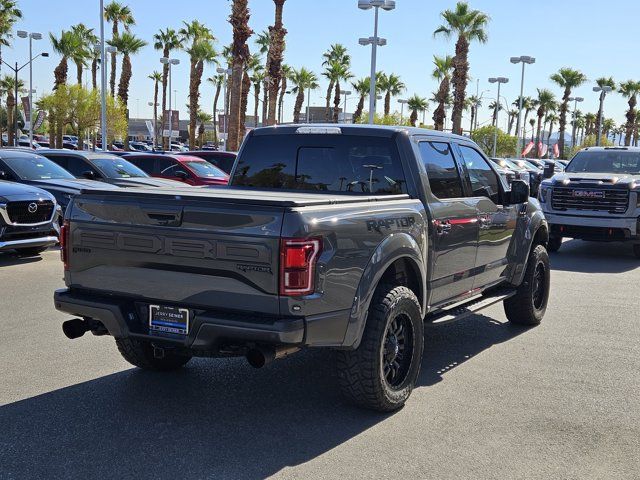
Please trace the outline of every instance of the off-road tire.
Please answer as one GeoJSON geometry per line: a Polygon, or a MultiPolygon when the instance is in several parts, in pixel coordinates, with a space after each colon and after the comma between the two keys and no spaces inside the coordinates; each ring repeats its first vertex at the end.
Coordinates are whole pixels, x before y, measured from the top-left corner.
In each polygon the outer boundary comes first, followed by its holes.
{"type": "Polygon", "coordinates": [[[47,250],[48,247],[31,247],[27,248],[16,249],[18,255],[22,257],[27,257],[36,256],[47,250]]]}
{"type": "Polygon", "coordinates": [[[384,412],[394,411],[403,406],[413,390],[419,374],[424,346],[424,329],[420,306],[415,294],[405,286],[382,285],[377,288],[370,306],[364,332],[359,347],[355,350],[337,352],[337,363],[339,383],[343,393],[349,400],[362,407],[384,412]],[[384,371],[388,362],[387,352],[394,355],[388,348],[391,336],[395,342],[394,346],[402,344],[402,349],[395,349],[396,355],[400,352],[404,352],[397,362],[404,366],[398,368],[398,384],[393,386],[388,381],[384,371]],[[391,331],[391,327],[400,324],[406,329],[406,333],[396,338],[391,331]]]}
{"type": "Polygon", "coordinates": [[[640,244],[634,244],[633,247],[633,253],[636,258],[640,259],[640,244]]]}
{"type": "Polygon", "coordinates": [[[540,324],[546,311],[550,288],[550,266],[548,253],[543,245],[537,245],[530,252],[524,277],[515,295],[504,301],[504,310],[509,321],[514,324],[531,326],[540,324]]]}
{"type": "Polygon", "coordinates": [[[550,252],[557,252],[561,247],[563,239],[562,237],[550,235],[548,243],[547,246],[547,251],[550,252]]]}
{"type": "Polygon", "coordinates": [[[115,339],[119,351],[123,358],[133,365],[142,369],[157,371],[168,371],[177,369],[185,365],[191,358],[191,356],[183,355],[179,355],[169,350],[165,350],[163,358],[156,358],[154,355],[154,349],[150,342],[129,338],[115,339]]]}

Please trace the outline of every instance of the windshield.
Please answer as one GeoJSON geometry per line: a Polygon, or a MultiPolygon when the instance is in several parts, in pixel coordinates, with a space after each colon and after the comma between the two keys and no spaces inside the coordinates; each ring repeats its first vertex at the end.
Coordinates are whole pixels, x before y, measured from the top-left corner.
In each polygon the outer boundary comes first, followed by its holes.
{"type": "Polygon", "coordinates": [[[640,175],[640,152],[635,151],[617,150],[605,150],[603,151],[582,151],[577,153],[566,168],[565,171],[571,173],[606,173],[627,174],[640,175]]]}
{"type": "Polygon", "coordinates": [[[50,160],[46,158],[38,156],[27,158],[3,158],[3,160],[15,173],[21,180],[37,180],[60,179],[75,179],[74,176],[50,160]]]}
{"type": "Polygon", "coordinates": [[[191,170],[196,173],[197,177],[218,178],[227,178],[227,175],[221,170],[208,162],[202,160],[200,161],[195,160],[191,161],[187,161],[181,162],[185,165],[191,170]]]}
{"type": "Polygon", "coordinates": [[[116,159],[106,158],[100,159],[91,159],[91,161],[103,174],[107,178],[124,178],[145,177],[149,177],[146,173],[131,163],[121,158],[116,159]]]}

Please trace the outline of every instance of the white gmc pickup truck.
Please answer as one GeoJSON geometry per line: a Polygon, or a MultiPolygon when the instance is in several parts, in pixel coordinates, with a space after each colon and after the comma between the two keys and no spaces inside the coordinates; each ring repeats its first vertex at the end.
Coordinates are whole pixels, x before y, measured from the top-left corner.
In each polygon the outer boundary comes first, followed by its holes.
{"type": "Polygon", "coordinates": [[[626,241],[633,242],[633,250],[636,257],[640,258],[640,147],[589,147],[578,152],[563,172],[543,181],[539,191],[539,197],[550,228],[549,251],[558,251],[564,237],[595,241],[626,241]]]}

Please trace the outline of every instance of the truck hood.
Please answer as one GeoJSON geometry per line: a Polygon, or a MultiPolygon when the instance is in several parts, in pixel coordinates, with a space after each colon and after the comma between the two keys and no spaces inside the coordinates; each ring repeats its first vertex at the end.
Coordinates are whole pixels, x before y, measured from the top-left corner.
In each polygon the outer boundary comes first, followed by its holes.
{"type": "Polygon", "coordinates": [[[600,173],[588,173],[580,172],[576,173],[564,172],[553,176],[550,181],[553,185],[564,186],[578,186],[581,184],[587,184],[591,186],[595,185],[604,187],[611,186],[618,188],[622,188],[631,189],[640,184],[640,175],[600,173]]]}

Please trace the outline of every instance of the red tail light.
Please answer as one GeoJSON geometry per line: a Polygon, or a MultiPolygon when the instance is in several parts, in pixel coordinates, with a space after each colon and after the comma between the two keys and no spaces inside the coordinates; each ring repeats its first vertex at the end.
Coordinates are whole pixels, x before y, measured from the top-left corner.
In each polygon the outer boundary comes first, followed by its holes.
{"type": "Polygon", "coordinates": [[[286,296],[293,296],[306,295],[312,293],[314,289],[315,267],[317,259],[321,251],[321,240],[316,238],[314,239],[281,239],[280,258],[280,294],[286,296]]]}
{"type": "Polygon", "coordinates": [[[63,263],[65,272],[68,268],[68,257],[69,239],[70,225],[68,220],[65,220],[62,225],[60,231],[60,236],[59,241],[61,249],[61,259],[63,263]]]}

